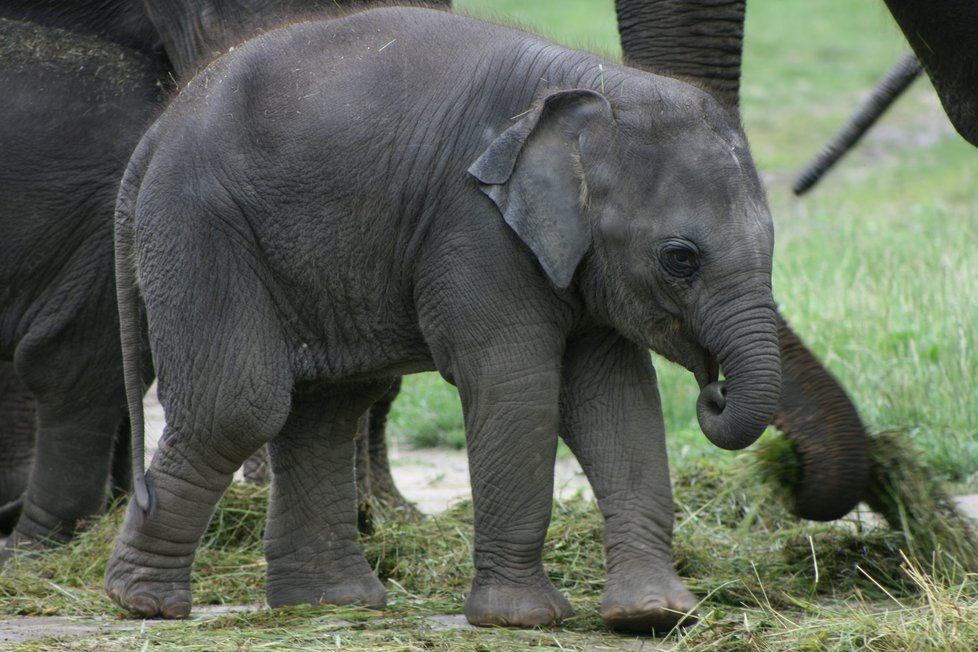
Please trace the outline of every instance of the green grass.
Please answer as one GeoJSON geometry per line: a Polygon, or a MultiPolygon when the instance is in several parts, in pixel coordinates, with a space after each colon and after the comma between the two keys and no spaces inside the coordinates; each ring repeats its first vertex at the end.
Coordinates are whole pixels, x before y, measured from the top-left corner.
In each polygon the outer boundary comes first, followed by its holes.
{"type": "Polygon", "coordinates": [[[587,50],[615,60],[620,59],[621,53],[613,0],[453,0],[453,7],[456,12],[522,28],[564,45],[587,50]]]}

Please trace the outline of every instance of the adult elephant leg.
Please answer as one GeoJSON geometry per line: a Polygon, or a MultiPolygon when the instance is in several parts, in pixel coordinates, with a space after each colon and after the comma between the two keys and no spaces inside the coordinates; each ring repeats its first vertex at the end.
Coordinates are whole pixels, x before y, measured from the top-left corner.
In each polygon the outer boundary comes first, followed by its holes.
{"type": "Polygon", "coordinates": [[[616,0],[615,4],[624,59],[627,64],[645,68],[657,73],[692,80],[709,92],[731,111],[736,112],[739,104],[739,90],[746,0],[616,0]]]}
{"type": "Polygon", "coordinates": [[[92,407],[76,403],[42,397],[37,402],[37,427],[35,457],[21,517],[7,546],[14,549],[45,547],[66,542],[73,537],[81,521],[100,512],[105,506],[112,451],[117,428],[123,415],[119,407],[92,407]]]}
{"type": "Polygon", "coordinates": [[[363,413],[386,389],[386,383],[372,383],[325,396],[297,394],[289,417],[282,431],[269,445],[272,468],[272,492],[265,538],[265,552],[268,563],[266,589],[269,606],[315,603],[345,604],[358,603],[379,609],[385,605],[386,593],[357,544],[357,494],[354,476],[355,439],[363,413]]]}
{"type": "Polygon", "coordinates": [[[399,394],[401,386],[401,378],[396,378],[385,394],[370,408],[367,437],[369,453],[370,482],[372,499],[384,511],[391,511],[409,516],[416,516],[420,514],[419,510],[401,494],[394,481],[391,471],[387,445],[386,424],[393,402],[399,394]]]}
{"type": "Polygon", "coordinates": [[[867,435],[857,410],[841,385],[808,349],[779,314],[778,331],[782,362],[782,398],[772,423],[792,442],[800,460],[800,475],[795,491],[795,514],[806,519],[824,521],[840,518],[849,512],[864,498],[870,475],[870,461],[867,435]]]}
{"type": "Polygon", "coordinates": [[[559,347],[546,345],[548,340],[521,334],[510,342],[484,343],[458,363],[453,374],[460,392],[464,414],[474,510],[475,539],[474,552],[475,576],[465,606],[465,615],[471,624],[525,627],[557,623],[571,614],[570,605],[544,572],[542,561],[543,545],[552,512],[553,482],[559,415],[559,347]],[[518,345],[520,341],[539,346],[518,345]]]}
{"type": "Polygon", "coordinates": [[[17,551],[49,547],[68,541],[75,533],[81,522],[99,513],[105,507],[113,446],[119,425],[125,416],[125,396],[121,378],[117,329],[110,303],[101,296],[111,296],[111,286],[93,285],[88,304],[75,313],[59,303],[57,309],[35,318],[34,325],[20,341],[15,353],[16,374],[35,398],[36,420],[34,458],[21,516],[0,558],[6,559],[17,551]]]}
{"type": "Polygon", "coordinates": [[[35,414],[33,395],[22,385],[17,377],[12,363],[0,360],[0,533],[9,534],[20,514],[33,460],[34,448],[35,414]]]}
{"type": "Polygon", "coordinates": [[[573,341],[565,354],[561,400],[562,436],[576,455],[591,484],[604,518],[608,576],[600,613],[609,626],[616,629],[645,632],[669,630],[681,622],[689,623],[698,600],[684,587],[675,572],[672,561],[673,504],[665,440],[665,432],[655,373],[647,352],[611,333],[600,333],[573,341]]]}
{"type": "Polygon", "coordinates": [[[975,63],[974,45],[978,36],[978,4],[969,0],[951,0],[943,2],[923,3],[910,0],[885,0],[887,6],[929,76],[949,118],[960,135],[978,148],[978,67],[975,63]]]}

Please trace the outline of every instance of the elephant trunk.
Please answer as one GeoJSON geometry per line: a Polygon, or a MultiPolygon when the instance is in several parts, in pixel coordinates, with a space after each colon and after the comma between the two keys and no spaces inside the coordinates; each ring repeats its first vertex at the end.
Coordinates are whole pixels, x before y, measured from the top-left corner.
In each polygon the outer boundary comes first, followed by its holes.
{"type": "Polygon", "coordinates": [[[749,309],[730,312],[708,321],[701,338],[708,349],[714,352],[725,377],[724,381],[713,382],[703,386],[697,403],[697,414],[700,426],[707,438],[718,447],[729,450],[745,448],[757,440],[771,421],[778,406],[781,393],[781,364],[773,300],[769,299],[749,309]]]}

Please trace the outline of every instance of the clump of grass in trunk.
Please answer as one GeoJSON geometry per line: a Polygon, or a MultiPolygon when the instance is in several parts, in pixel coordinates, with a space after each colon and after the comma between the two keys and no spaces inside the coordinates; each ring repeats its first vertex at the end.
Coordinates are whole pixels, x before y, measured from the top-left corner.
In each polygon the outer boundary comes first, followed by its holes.
{"type": "Polygon", "coordinates": [[[871,453],[873,461],[872,479],[866,503],[885,519],[889,526],[903,535],[908,553],[912,560],[934,569],[953,583],[959,580],[963,573],[978,573],[978,533],[973,522],[957,510],[954,502],[925,466],[918,461],[923,457],[895,431],[881,433],[872,439],[871,453]]]}
{"type": "MultiPolygon", "coordinates": [[[[877,550],[883,558],[894,559],[898,547],[909,558],[949,584],[958,583],[964,574],[978,572],[978,534],[971,520],[960,513],[933,473],[919,461],[923,457],[898,432],[889,431],[870,436],[871,477],[866,499],[867,505],[883,518],[898,537],[884,536],[877,550]]],[[[800,480],[800,464],[790,442],[783,438],[765,440],[757,450],[757,461],[750,470],[772,487],[771,498],[783,506],[790,504],[792,491],[800,480]]],[[[911,580],[903,573],[890,573],[887,565],[887,575],[899,585],[904,585],[911,580]]]]}

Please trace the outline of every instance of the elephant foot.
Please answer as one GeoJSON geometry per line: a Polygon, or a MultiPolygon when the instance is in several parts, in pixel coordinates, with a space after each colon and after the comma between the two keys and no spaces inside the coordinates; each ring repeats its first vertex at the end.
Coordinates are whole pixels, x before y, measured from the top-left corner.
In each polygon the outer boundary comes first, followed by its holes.
{"type": "Polygon", "coordinates": [[[320,577],[309,577],[273,572],[270,568],[266,582],[266,599],[271,608],[303,604],[361,605],[373,609],[383,609],[386,605],[386,590],[378,578],[371,572],[363,573],[355,577],[333,577],[328,580],[320,577]]]}
{"type": "Polygon", "coordinates": [[[680,581],[671,571],[668,575],[653,575],[638,573],[621,574],[619,579],[610,577],[606,586],[602,603],[601,616],[608,626],[614,630],[647,633],[669,631],[678,625],[689,626],[697,620],[694,611],[699,601],[680,581]]]}
{"type": "Polygon", "coordinates": [[[143,552],[118,540],[109,559],[104,578],[104,586],[109,597],[121,607],[140,617],[174,619],[188,617],[192,603],[190,585],[192,557],[161,557],[143,552]],[[151,557],[150,563],[140,563],[132,560],[151,557]]]}
{"type": "Polygon", "coordinates": [[[25,535],[16,530],[8,538],[0,551],[0,569],[8,564],[13,564],[20,560],[25,560],[38,555],[46,551],[62,545],[63,541],[51,539],[39,539],[25,535]]]}
{"type": "Polygon", "coordinates": [[[530,585],[524,584],[506,583],[498,581],[482,582],[477,575],[470,593],[465,602],[465,614],[469,623],[478,626],[498,626],[524,628],[555,625],[574,614],[568,601],[545,576],[530,585]]]}

